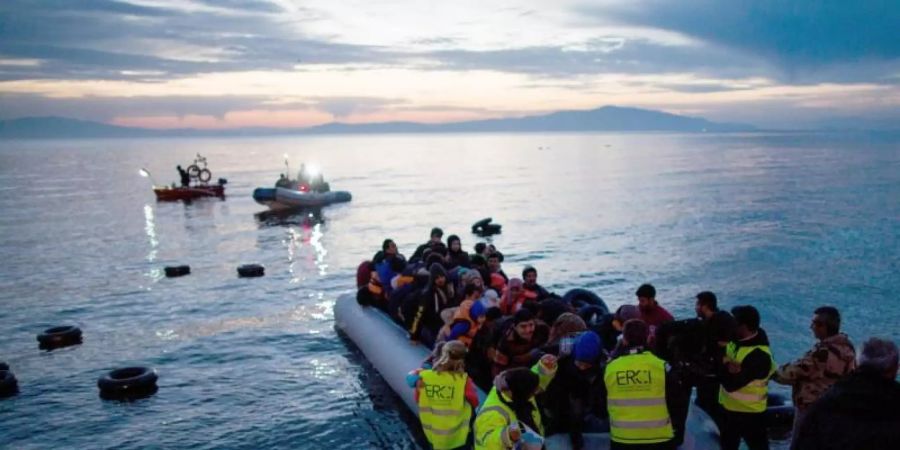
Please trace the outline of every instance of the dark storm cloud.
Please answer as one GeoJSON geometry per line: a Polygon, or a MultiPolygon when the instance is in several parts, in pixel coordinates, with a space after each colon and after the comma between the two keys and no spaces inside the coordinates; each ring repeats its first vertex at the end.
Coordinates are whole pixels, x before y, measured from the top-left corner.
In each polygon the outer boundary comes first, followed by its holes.
{"type": "Polygon", "coordinates": [[[165,77],[224,71],[261,70],[289,70],[297,64],[326,64],[384,62],[396,59],[396,55],[378,47],[340,44],[302,37],[295,29],[296,21],[311,20],[302,9],[298,17],[256,13],[275,9],[262,7],[266,2],[226,2],[225,7],[237,9],[246,3],[250,10],[196,11],[190,12],[159,8],[140,7],[108,0],[83,0],[75,2],[50,2],[19,0],[4,0],[0,5],[0,58],[40,59],[42,64],[35,67],[0,67],[2,79],[133,79],[131,75],[120,74],[124,71],[158,71],[165,77]]]}
{"type": "Polygon", "coordinates": [[[618,7],[595,8],[585,7],[586,11],[601,20],[674,31],[713,45],[765,59],[780,68],[785,79],[797,81],[881,81],[899,69],[900,41],[897,30],[900,23],[900,3],[895,0],[791,0],[645,0],[626,3],[618,7]]]}

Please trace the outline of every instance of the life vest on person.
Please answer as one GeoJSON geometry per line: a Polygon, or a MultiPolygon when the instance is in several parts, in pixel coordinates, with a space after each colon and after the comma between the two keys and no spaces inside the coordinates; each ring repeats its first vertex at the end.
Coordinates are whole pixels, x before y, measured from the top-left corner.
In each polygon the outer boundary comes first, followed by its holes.
{"type": "MultiPolygon", "coordinates": [[[[501,430],[514,423],[520,423],[514,411],[500,399],[501,394],[494,386],[478,411],[473,429],[475,445],[475,450],[492,450],[502,448],[499,439],[492,439],[498,430],[496,425],[502,423],[501,430]],[[495,425],[490,428],[488,424],[495,425]]],[[[539,409],[533,397],[529,400],[532,404],[532,419],[537,428],[534,432],[542,436],[544,435],[539,409]]]]}
{"type": "Polygon", "coordinates": [[[422,384],[418,397],[419,418],[427,438],[435,450],[454,449],[465,445],[469,432],[469,424],[472,414],[472,407],[466,402],[465,394],[468,377],[465,373],[439,372],[427,369],[419,373],[422,384]]]}
{"type": "Polygon", "coordinates": [[[466,345],[466,347],[470,347],[473,340],[479,328],[479,324],[471,319],[470,312],[474,302],[469,300],[463,302],[456,310],[450,323],[444,325],[441,330],[440,334],[449,339],[454,324],[461,322],[465,322],[469,324],[469,329],[466,334],[457,337],[456,340],[458,340],[466,345]]]}
{"type": "Polygon", "coordinates": [[[395,290],[413,282],[415,278],[411,275],[400,275],[396,278],[396,282],[394,288],[395,290]]]}
{"type": "Polygon", "coordinates": [[[719,395],[719,402],[727,411],[750,413],[760,413],[765,411],[767,407],[768,380],[776,370],[776,364],[769,347],[765,345],[738,347],[734,342],[730,342],[726,348],[726,358],[739,364],[753,351],[758,349],[766,353],[771,361],[770,369],[765,379],[755,379],[740,389],[730,392],[720,386],[719,395]]]}
{"type": "Polygon", "coordinates": [[[361,262],[357,269],[356,277],[357,287],[358,288],[365,286],[369,283],[371,277],[372,267],[371,261],[367,260],[361,262]]]}
{"type": "Polygon", "coordinates": [[[499,293],[501,293],[505,290],[506,286],[506,281],[503,276],[498,273],[491,273],[490,276],[490,287],[494,289],[499,293]]]}
{"type": "MultiPolygon", "coordinates": [[[[501,310],[504,315],[511,315],[518,311],[525,302],[535,302],[537,299],[537,294],[522,288],[516,298],[510,299],[506,293],[501,300],[501,305],[500,303],[501,310]]],[[[505,288],[509,290],[509,287],[505,288]]]]}
{"type": "Polygon", "coordinates": [[[622,444],[644,444],[661,443],[673,439],[674,433],[666,402],[666,377],[665,362],[651,353],[643,351],[639,353],[623,355],[611,361],[607,366],[604,373],[604,380],[608,393],[608,409],[610,420],[611,440],[622,444]]]}
{"type": "Polygon", "coordinates": [[[376,298],[382,298],[384,293],[384,289],[377,271],[372,271],[369,278],[368,287],[369,292],[376,298]]]}

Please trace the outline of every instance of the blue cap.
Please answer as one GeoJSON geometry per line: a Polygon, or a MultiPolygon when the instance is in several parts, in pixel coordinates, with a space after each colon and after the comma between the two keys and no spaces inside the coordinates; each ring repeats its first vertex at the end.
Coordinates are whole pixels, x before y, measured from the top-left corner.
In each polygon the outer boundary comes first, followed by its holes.
{"type": "Polygon", "coordinates": [[[472,319],[475,320],[484,315],[486,311],[486,309],[480,300],[475,300],[469,311],[469,314],[472,319]]]}
{"type": "Polygon", "coordinates": [[[593,363],[599,357],[601,348],[601,342],[599,337],[594,331],[587,331],[580,334],[575,340],[573,353],[576,361],[593,363]]]}

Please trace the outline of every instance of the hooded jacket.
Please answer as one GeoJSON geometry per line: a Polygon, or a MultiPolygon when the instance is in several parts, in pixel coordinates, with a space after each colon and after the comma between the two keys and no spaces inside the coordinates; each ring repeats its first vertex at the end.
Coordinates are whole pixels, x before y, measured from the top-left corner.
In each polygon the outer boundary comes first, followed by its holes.
{"type": "Polygon", "coordinates": [[[854,373],[847,378],[836,383],[817,401],[810,406],[806,415],[799,425],[796,440],[792,445],[792,450],[894,450],[900,448],[900,385],[896,381],[887,379],[880,374],[862,370],[854,373]]]}

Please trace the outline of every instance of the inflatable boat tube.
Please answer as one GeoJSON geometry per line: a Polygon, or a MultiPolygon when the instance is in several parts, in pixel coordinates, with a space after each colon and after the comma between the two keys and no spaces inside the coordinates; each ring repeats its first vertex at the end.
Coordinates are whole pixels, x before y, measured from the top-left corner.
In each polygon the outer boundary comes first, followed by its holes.
{"type": "Polygon", "coordinates": [[[127,367],[113,370],[98,379],[97,384],[100,391],[100,395],[105,398],[130,398],[151,395],[157,391],[157,383],[158,376],[155,370],[145,367],[127,367]]]}
{"type": "Polygon", "coordinates": [[[577,308],[580,308],[586,306],[594,306],[601,309],[603,314],[609,314],[610,311],[604,301],[597,295],[593,292],[586,289],[579,288],[575,288],[566,292],[563,297],[563,300],[567,303],[577,308]]]}
{"type": "MultiPolygon", "coordinates": [[[[413,390],[407,386],[405,379],[407,372],[420,367],[423,360],[428,356],[429,350],[421,345],[411,345],[408,339],[407,332],[376,308],[360,306],[352,294],[346,294],[337,299],[334,308],[335,326],[344,333],[357,347],[413,413],[417,414],[418,409],[413,396],[413,390]]],[[[685,442],[680,448],[684,450],[716,450],[720,448],[718,441],[718,431],[713,422],[700,408],[691,406],[686,426],[685,442]]],[[[586,448],[601,450],[609,448],[609,433],[588,433],[584,435],[586,448]]],[[[568,434],[557,434],[547,437],[546,450],[567,450],[572,448],[568,434]]],[[[478,394],[481,401],[485,399],[485,393],[479,389],[478,394]]]]}
{"type": "Polygon", "coordinates": [[[239,277],[259,277],[264,276],[265,270],[263,266],[258,264],[248,264],[237,267],[237,270],[239,277]]]}
{"type": "Polygon", "coordinates": [[[82,332],[78,327],[72,326],[61,326],[47,329],[42,333],[36,336],[40,349],[50,350],[80,344],[82,343],[82,332]]]}
{"type": "Polygon", "coordinates": [[[178,266],[167,266],[164,268],[165,276],[168,277],[178,277],[190,274],[190,267],[187,265],[180,265],[178,266]]]}
{"type": "Polygon", "coordinates": [[[792,403],[785,400],[783,395],[776,393],[768,393],[767,408],[765,414],[766,425],[770,428],[792,428],[794,419],[794,407],[792,403]]]}
{"type": "Polygon", "coordinates": [[[14,395],[18,392],[18,387],[17,380],[12,372],[3,368],[0,372],[0,397],[6,397],[14,395]]]}

